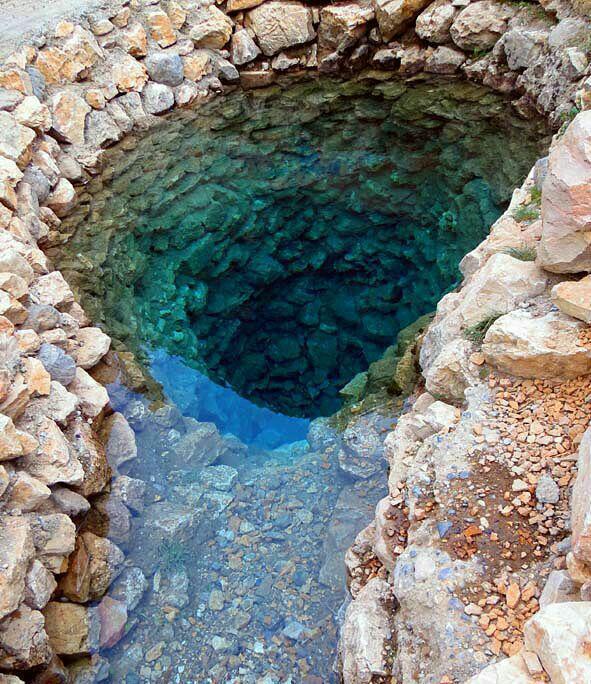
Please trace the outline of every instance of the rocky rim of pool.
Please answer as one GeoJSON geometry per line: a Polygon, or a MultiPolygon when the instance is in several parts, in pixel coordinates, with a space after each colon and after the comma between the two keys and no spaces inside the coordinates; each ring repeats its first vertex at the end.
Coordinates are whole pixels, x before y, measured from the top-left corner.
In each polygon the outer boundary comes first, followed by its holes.
{"type": "MultiPolygon", "coordinates": [[[[474,488],[474,465],[465,461],[468,428],[478,436],[489,399],[481,383],[489,368],[516,370],[480,343],[503,315],[543,294],[549,282],[535,263],[544,163],[539,163],[485,242],[476,247],[534,161],[542,134],[533,120],[536,110],[558,126],[586,105],[586,20],[568,9],[492,3],[346,4],[318,8],[272,0],[264,3],[228,3],[225,10],[183,2],[133,4],[79,26],[61,21],[47,43],[22,48],[0,69],[3,172],[2,222],[3,357],[1,398],[3,459],[0,668],[30,681],[148,681],[275,682],[464,681],[502,651],[517,673],[529,661],[518,655],[523,619],[499,611],[490,636],[481,619],[471,537],[483,534],[485,517],[459,532],[461,501],[474,488]],[[461,263],[465,289],[444,296],[433,324],[423,317],[457,281],[456,263],[474,247],[461,263]],[[504,98],[454,77],[462,74],[513,97],[514,119],[504,98]],[[236,82],[241,87],[217,103],[203,104],[236,82]],[[431,657],[413,666],[420,643],[427,644],[431,657]],[[348,78],[306,81],[315,70],[348,78]],[[471,285],[480,318],[468,322],[471,285]],[[450,317],[456,308],[464,317],[459,338],[450,317]],[[440,522],[441,482],[448,498],[444,522],[440,522]],[[507,638],[498,636],[507,617],[514,619],[507,638]],[[157,122],[170,108],[194,106],[157,122]],[[354,601],[343,604],[345,578],[354,601]],[[419,591],[427,581],[434,605],[419,591]],[[340,627],[338,669],[332,667],[340,627]]],[[[497,587],[513,609],[532,590],[526,579],[560,555],[537,547],[524,575],[497,587]]],[[[542,233],[542,266],[559,271],[560,245],[542,233]]],[[[496,578],[498,555],[482,545],[486,581],[496,578]]],[[[580,352],[569,371],[587,372],[580,352]]],[[[555,537],[565,537],[560,509],[555,537]]]]}

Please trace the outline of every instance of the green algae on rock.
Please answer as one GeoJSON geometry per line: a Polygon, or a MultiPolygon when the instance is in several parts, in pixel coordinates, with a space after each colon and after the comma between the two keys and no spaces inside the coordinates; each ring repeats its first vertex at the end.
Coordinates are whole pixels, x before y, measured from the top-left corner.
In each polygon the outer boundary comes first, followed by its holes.
{"type": "Polygon", "coordinates": [[[61,239],[71,236],[59,253],[58,265],[81,293],[86,310],[115,338],[134,351],[162,349],[205,371],[216,382],[232,386],[240,395],[289,415],[324,416],[339,408],[338,390],[383,353],[401,329],[432,309],[443,293],[457,282],[459,259],[480,241],[541,148],[542,128],[512,116],[507,102],[479,86],[451,81],[413,83],[360,81],[344,83],[325,79],[233,95],[197,111],[176,113],[139,140],[129,139],[113,150],[104,174],[90,181],[76,211],[63,222],[61,239]]]}

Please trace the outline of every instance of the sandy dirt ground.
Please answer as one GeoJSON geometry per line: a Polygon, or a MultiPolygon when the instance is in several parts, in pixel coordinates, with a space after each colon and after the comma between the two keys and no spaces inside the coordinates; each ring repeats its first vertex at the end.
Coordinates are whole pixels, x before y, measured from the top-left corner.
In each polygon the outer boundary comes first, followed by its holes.
{"type": "Polygon", "coordinates": [[[59,20],[64,18],[73,19],[92,12],[100,13],[105,9],[122,6],[121,0],[0,0],[0,60],[23,43],[34,40],[49,28],[54,26],[59,20]]]}

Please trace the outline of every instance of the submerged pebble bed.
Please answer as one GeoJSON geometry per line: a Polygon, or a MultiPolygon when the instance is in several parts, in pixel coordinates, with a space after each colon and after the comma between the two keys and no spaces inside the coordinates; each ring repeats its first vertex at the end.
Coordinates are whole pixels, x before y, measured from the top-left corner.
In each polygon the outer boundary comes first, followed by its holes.
{"type": "Polygon", "coordinates": [[[385,494],[383,440],[402,404],[351,415],[339,432],[322,419],[340,407],[338,390],[382,355],[403,328],[432,309],[443,293],[458,281],[457,261],[480,241],[537,155],[541,133],[534,124],[513,118],[505,102],[488,91],[466,83],[428,81],[409,86],[396,82],[344,84],[322,80],[289,87],[234,94],[197,112],[177,113],[138,140],[131,138],[114,150],[104,173],[89,183],[74,214],[62,224],[67,243],[58,253],[58,266],[81,294],[86,310],[115,338],[120,349],[131,349],[163,388],[164,403],[134,392],[116,379],[109,388],[114,407],[125,415],[136,433],[139,459],[121,466],[121,471],[148,483],[145,502],[124,525],[105,494],[95,507],[108,535],[126,551],[128,566],[111,591],[116,595],[139,596],[128,634],[110,653],[111,682],[331,682],[339,611],[345,598],[344,551],[372,516],[375,503],[385,494]]]}

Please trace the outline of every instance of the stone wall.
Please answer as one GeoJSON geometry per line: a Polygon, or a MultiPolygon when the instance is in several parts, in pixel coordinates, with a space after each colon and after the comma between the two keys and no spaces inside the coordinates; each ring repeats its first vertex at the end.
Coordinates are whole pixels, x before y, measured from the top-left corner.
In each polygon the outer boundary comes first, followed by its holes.
{"type": "MultiPolygon", "coordinates": [[[[361,73],[363,78],[414,77],[423,71],[468,77],[510,95],[524,117],[534,110],[547,114],[557,124],[572,111],[577,90],[588,73],[588,23],[562,2],[525,6],[488,1],[349,3],[317,7],[281,0],[229,0],[225,6],[181,0],[133,0],[107,16],[93,15],[77,25],[62,20],[50,34],[16,50],[0,67],[0,507],[0,594],[0,670],[9,671],[44,670],[40,677],[68,680],[58,655],[73,657],[94,653],[98,644],[111,645],[124,633],[126,609],[123,603],[104,597],[96,608],[85,605],[88,600],[99,601],[121,565],[121,553],[114,544],[90,532],[76,537],[76,521],[90,508],[89,499],[106,488],[121,462],[135,456],[134,436],[122,416],[110,412],[106,391],[92,376],[92,369],[109,349],[109,339],[87,319],[61,274],[54,270],[42,248],[59,236],[61,219],[75,206],[80,187],[100,169],[103,150],[134,130],[142,130],[171,108],[198,104],[233,87],[251,88],[318,72],[361,73]],[[52,601],[56,590],[67,602],[52,601]]],[[[505,314],[487,334],[485,359],[511,371],[511,309],[535,296],[543,296],[550,281],[537,266],[491,253],[537,232],[512,223],[496,225],[488,241],[464,262],[475,300],[461,309],[464,315],[443,349],[443,339],[451,324],[434,324],[424,348],[427,390],[459,402],[463,388],[472,384],[483,359],[458,334],[481,296],[502,297],[505,314]],[[507,283],[500,294],[495,282],[507,283]]],[[[458,415],[451,405],[425,397],[401,425],[407,424],[408,456],[428,434],[437,442],[441,428],[449,432],[458,415]]],[[[587,347],[572,349],[580,324],[551,312],[533,327],[548,348],[558,325],[564,349],[543,353],[562,369],[573,357],[586,370],[587,347]]],[[[419,643],[406,629],[405,598],[418,606],[420,598],[401,573],[394,588],[401,605],[397,661],[403,672],[419,643]]],[[[366,681],[385,670],[375,646],[362,669],[347,666],[345,681],[366,681]]],[[[458,652],[457,643],[433,651],[433,660],[422,661],[428,673],[440,672],[445,657],[458,652]]],[[[559,224],[546,221],[542,236],[543,250],[562,239],[559,224]]],[[[92,657],[73,667],[74,681],[100,669],[100,661],[92,657]]],[[[356,641],[344,662],[356,664],[368,633],[353,629],[356,641]]],[[[124,502],[130,482],[119,482],[118,516],[130,516],[124,502]]],[[[463,292],[441,302],[438,322],[457,305],[463,292]]],[[[358,587],[371,606],[386,587],[373,591],[358,587]]],[[[544,625],[531,629],[529,648],[536,649],[544,625]]],[[[431,578],[439,556],[422,564],[424,578],[431,578]]],[[[447,634],[433,629],[431,646],[447,644],[447,634]]],[[[462,637],[469,644],[478,627],[468,620],[462,637]]],[[[571,232],[585,232],[584,204],[571,232]]],[[[458,570],[468,578],[475,562],[462,561],[458,570]]],[[[376,627],[390,623],[391,613],[376,615],[376,627]]],[[[421,520],[420,501],[411,501],[412,515],[421,520]]],[[[542,264],[554,259],[567,264],[573,259],[552,253],[542,264]]],[[[467,673],[486,663],[484,658],[464,666],[467,673]]],[[[552,191],[543,199],[543,211],[551,212],[552,191]]],[[[402,496],[400,487],[392,486],[392,503],[402,496]]],[[[355,601],[348,612],[348,624],[360,605],[355,601]]],[[[588,100],[583,89],[577,101],[583,107],[588,100]]],[[[571,571],[582,558],[571,556],[571,571]]],[[[515,201],[527,201],[527,188],[515,201]]],[[[584,614],[586,603],[571,609],[584,614]]],[[[575,202],[578,193],[565,193],[575,202]]]]}

